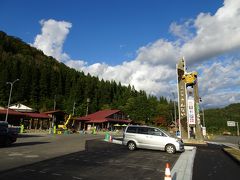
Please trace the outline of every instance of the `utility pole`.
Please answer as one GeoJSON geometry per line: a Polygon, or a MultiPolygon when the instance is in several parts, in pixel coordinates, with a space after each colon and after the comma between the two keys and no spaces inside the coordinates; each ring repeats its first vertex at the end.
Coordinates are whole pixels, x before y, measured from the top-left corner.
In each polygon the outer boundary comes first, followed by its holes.
{"type": "Polygon", "coordinates": [[[75,107],[76,103],[74,100],[73,109],[73,115],[72,113],[73,117],[75,112],[75,107]]]}
{"type": "Polygon", "coordinates": [[[234,122],[237,124],[237,136],[239,136],[239,126],[238,122],[234,122]]]}
{"type": "Polygon", "coordinates": [[[175,124],[175,128],[177,128],[177,124],[176,115],[176,108],[175,95],[173,91],[172,93],[173,96],[174,100],[173,98],[174,106],[174,118],[175,124]]]}
{"type": "Polygon", "coordinates": [[[202,106],[203,119],[203,127],[207,127],[205,125],[205,121],[204,108],[202,106]]]}
{"type": "Polygon", "coordinates": [[[56,108],[56,95],[54,95],[54,112],[56,108]]]}
{"type": "Polygon", "coordinates": [[[90,98],[87,98],[87,104],[86,113],[86,117],[88,114],[88,110],[89,106],[88,108],[90,102],[90,98]]]}
{"type": "MultiPolygon", "coordinates": [[[[75,117],[74,116],[75,110],[75,108],[76,102],[74,101],[73,108],[72,117],[75,117]]],[[[73,119],[72,126],[73,128],[75,123],[75,122],[74,118],[73,119]]]]}
{"type": "MultiPolygon", "coordinates": [[[[56,120],[56,115],[53,114],[52,122],[52,126],[51,133],[54,133],[54,129],[56,120]]],[[[54,95],[54,112],[56,109],[56,95],[54,95]]]]}
{"type": "Polygon", "coordinates": [[[12,82],[6,82],[6,84],[10,84],[10,91],[8,103],[7,111],[5,119],[5,122],[7,122],[9,109],[11,99],[12,89],[15,82],[19,81],[19,79],[17,79],[12,82]]]}

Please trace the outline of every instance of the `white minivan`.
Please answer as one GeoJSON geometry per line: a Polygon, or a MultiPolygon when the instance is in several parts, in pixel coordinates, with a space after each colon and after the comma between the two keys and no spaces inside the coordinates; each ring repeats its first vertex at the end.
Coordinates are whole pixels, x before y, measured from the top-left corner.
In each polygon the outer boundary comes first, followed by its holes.
{"type": "Polygon", "coordinates": [[[131,126],[127,126],[123,135],[123,144],[127,146],[129,150],[134,150],[137,148],[151,149],[162,150],[172,154],[176,152],[177,151],[181,152],[184,151],[184,145],[182,140],[178,138],[171,137],[168,133],[158,128],[146,126],[130,125],[131,126]]]}

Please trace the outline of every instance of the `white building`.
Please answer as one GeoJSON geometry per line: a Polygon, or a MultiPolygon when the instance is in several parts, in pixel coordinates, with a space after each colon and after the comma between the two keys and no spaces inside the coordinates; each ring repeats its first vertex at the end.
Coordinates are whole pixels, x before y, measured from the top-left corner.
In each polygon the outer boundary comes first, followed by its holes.
{"type": "Polygon", "coordinates": [[[34,109],[33,109],[22,104],[19,103],[17,104],[12,105],[8,108],[19,112],[34,112],[34,109]]]}

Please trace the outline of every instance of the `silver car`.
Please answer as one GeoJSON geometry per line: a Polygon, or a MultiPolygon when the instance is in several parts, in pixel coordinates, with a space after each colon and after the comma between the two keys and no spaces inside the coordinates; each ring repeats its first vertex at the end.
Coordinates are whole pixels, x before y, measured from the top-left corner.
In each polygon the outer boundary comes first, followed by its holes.
{"type": "Polygon", "coordinates": [[[184,151],[184,145],[182,140],[178,138],[171,137],[168,133],[164,131],[154,127],[145,126],[129,125],[131,126],[127,126],[123,135],[123,144],[127,146],[129,150],[134,150],[137,148],[151,149],[162,150],[172,154],[176,152],[177,151],[181,152],[184,151]]]}

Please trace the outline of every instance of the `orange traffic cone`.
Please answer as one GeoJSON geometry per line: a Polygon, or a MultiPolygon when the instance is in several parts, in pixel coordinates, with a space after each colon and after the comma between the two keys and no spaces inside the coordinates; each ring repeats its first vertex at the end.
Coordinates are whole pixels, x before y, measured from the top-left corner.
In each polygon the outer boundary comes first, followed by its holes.
{"type": "Polygon", "coordinates": [[[165,175],[164,180],[172,180],[171,175],[170,168],[170,164],[168,163],[166,163],[165,175]]]}

